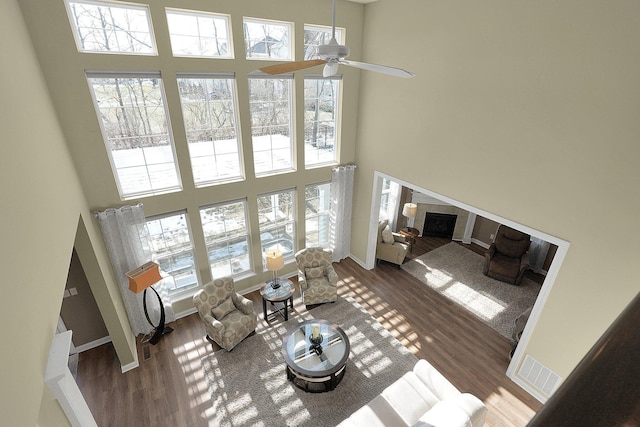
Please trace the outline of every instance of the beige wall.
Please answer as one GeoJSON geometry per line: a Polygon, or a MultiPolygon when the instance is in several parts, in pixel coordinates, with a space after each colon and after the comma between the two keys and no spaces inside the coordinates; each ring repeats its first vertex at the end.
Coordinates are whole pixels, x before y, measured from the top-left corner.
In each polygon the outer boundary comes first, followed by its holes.
{"type": "MultiPolygon", "coordinates": [[[[47,420],[54,425],[65,425],[59,408],[44,387],[44,374],[50,345],[56,327],[77,227],[82,218],[89,218],[90,214],[52,104],[17,1],[9,0],[2,3],[0,17],[0,49],[3,53],[0,71],[0,90],[2,94],[0,160],[2,244],[0,248],[0,263],[3,273],[3,308],[0,312],[2,350],[0,357],[2,372],[2,388],[0,392],[0,424],[10,426],[34,426],[40,420],[47,420]]],[[[115,336],[126,334],[119,316],[110,316],[104,321],[115,336]]],[[[125,338],[118,354],[133,361],[133,352],[125,338]]],[[[98,233],[93,224],[86,228],[86,238],[95,246],[98,233]]],[[[104,271],[106,259],[103,252],[97,249],[96,258],[97,271],[104,271]]],[[[104,304],[105,313],[118,309],[117,301],[104,304]]]]}
{"type": "Polygon", "coordinates": [[[639,231],[634,225],[640,216],[640,198],[638,194],[640,146],[639,104],[640,94],[640,27],[637,22],[640,6],[638,2],[562,1],[542,0],[537,2],[384,0],[366,6],[363,60],[405,67],[417,73],[415,79],[395,79],[370,73],[362,75],[352,250],[356,257],[365,259],[374,170],[378,171],[571,242],[570,248],[525,352],[565,377],[640,288],[635,268],[639,231]],[[602,218],[616,216],[602,228],[602,218]]]}

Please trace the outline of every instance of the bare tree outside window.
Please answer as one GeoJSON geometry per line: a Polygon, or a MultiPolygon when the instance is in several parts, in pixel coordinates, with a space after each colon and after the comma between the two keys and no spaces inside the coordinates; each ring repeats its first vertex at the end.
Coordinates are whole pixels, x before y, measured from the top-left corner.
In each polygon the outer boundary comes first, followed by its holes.
{"type": "Polygon", "coordinates": [[[336,163],[336,138],[338,122],[338,93],[340,81],[336,79],[329,79],[310,77],[306,77],[304,85],[305,105],[304,119],[305,139],[305,167],[311,167],[336,163]]]}
{"type": "Polygon", "coordinates": [[[209,13],[167,9],[167,17],[173,56],[188,56],[218,58],[233,58],[233,53],[229,23],[229,16],[209,13]]]}
{"type": "Polygon", "coordinates": [[[146,54],[156,55],[156,48],[152,32],[148,8],[143,6],[94,1],[89,2],[79,1],[67,1],[67,8],[69,17],[79,51],[89,52],[146,54]]]}
{"type": "Polygon", "coordinates": [[[245,45],[246,59],[253,59],[290,60],[293,58],[290,37],[292,30],[292,23],[245,18],[243,22],[243,29],[245,45]]]}

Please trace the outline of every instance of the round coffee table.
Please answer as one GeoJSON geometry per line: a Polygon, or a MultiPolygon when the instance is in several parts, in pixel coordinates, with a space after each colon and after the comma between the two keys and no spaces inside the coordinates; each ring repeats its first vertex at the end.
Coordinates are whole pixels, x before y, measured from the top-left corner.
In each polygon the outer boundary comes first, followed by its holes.
{"type": "Polygon", "coordinates": [[[322,392],[334,390],[342,379],[346,369],[346,363],[350,350],[350,344],[347,336],[339,326],[326,320],[313,319],[300,323],[286,333],[283,340],[282,351],[286,364],[287,379],[291,381],[298,387],[307,392],[322,392]],[[318,333],[318,338],[313,340],[314,328],[318,333]]]}

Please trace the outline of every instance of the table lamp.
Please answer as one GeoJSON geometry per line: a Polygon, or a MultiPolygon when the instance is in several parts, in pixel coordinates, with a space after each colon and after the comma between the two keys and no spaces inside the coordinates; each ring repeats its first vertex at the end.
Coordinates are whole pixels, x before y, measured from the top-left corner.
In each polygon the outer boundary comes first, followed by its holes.
{"type": "Polygon", "coordinates": [[[273,278],[270,286],[274,289],[278,289],[280,286],[279,280],[277,277],[277,271],[284,266],[284,258],[281,251],[276,248],[271,248],[266,253],[266,266],[268,270],[273,272],[273,278]]]}
{"type": "Polygon", "coordinates": [[[161,298],[157,291],[151,286],[163,279],[159,272],[159,265],[154,262],[150,261],[126,273],[129,280],[129,290],[137,294],[144,290],[143,299],[143,306],[145,316],[150,325],[155,328],[154,333],[149,342],[154,345],[159,341],[160,337],[173,331],[172,327],[165,327],[165,312],[163,303],[161,298]],[[146,299],[146,295],[149,288],[156,294],[160,307],[160,320],[157,326],[153,324],[148,314],[146,299]]]}
{"type": "Polygon", "coordinates": [[[405,203],[403,207],[402,215],[408,218],[407,225],[407,231],[410,231],[411,226],[410,228],[409,224],[415,217],[417,213],[417,204],[413,203],[405,203]]]}

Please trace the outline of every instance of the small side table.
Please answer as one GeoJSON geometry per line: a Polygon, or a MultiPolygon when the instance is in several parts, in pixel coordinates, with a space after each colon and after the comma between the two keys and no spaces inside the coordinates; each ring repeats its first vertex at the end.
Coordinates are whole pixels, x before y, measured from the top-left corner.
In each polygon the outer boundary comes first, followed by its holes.
{"type": "Polygon", "coordinates": [[[261,287],[260,292],[263,303],[263,315],[265,321],[269,322],[269,317],[279,314],[286,322],[288,319],[288,312],[289,308],[293,309],[293,296],[295,289],[295,287],[289,279],[284,279],[280,278],[279,281],[280,286],[275,289],[272,286],[272,281],[268,281],[261,287]],[[271,307],[271,311],[267,311],[267,303],[269,303],[271,307]],[[283,307],[278,307],[276,303],[284,303],[283,307]]]}
{"type": "Polygon", "coordinates": [[[398,231],[405,236],[407,241],[411,246],[415,244],[415,238],[419,236],[419,230],[415,228],[409,227],[404,227],[406,228],[402,228],[398,231]]]}

